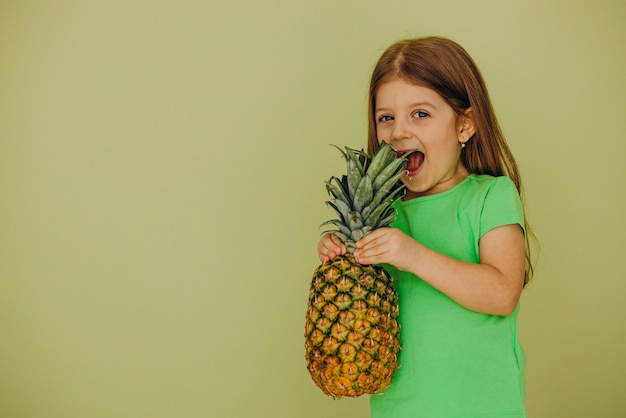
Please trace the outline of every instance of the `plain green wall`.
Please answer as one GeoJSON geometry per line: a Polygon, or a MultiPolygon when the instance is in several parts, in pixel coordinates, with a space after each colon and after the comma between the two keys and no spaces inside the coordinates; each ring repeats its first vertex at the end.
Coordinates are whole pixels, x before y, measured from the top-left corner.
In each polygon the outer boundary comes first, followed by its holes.
{"type": "Polygon", "coordinates": [[[332,401],[313,385],[304,366],[303,321],[310,275],[317,264],[318,225],[329,217],[323,181],[343,171],[343,163],[330,144],[364,145],[367,79],[377,57],[390,42],[409,36],[439,34],[458,40],[474,56],[486,78],[502,124],[525,178],[529,216],[542,245],[536,277],[524,294],[520,327],[529,362],[527,404],[531,418],[619,417],[625,412],[626,367],[624,221],[626,77],[626,7],[624,1],[294,1],[164,1],[130,0],[72,1],[2,0],[0,12],[0,416],[10,418],[265,417],[269,418],[368,417],[367,399],[332,401]]]}

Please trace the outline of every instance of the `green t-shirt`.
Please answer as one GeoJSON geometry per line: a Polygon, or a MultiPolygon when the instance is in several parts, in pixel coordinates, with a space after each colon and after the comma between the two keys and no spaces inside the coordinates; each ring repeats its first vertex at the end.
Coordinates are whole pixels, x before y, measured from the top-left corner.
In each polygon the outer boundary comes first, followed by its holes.
{"type": "MultiPolygon", "coordinates": [[[[402,347],[399,358],[400,367],[396,373],[390,386],[382,394],[372,395],[370,401],[372,418],[467,418],[490,417],[524,418],[525,358],[517,336],[517,318],[519,307],[509,316],[486,315],[466,309],[413,274],[400,271],[391,266],[385,266],[394,278],[399,297],[400,340],[402,347]]],[[[398,215],[393,225],[428,247],[456,259],[475,263],[479,263],[479,240],[488,231],[501,225],[518,224],[524,228],[523,208],[516,188],[510,178],[471,174],[458,185],[442,193],[397,203],[398,215]]]]}

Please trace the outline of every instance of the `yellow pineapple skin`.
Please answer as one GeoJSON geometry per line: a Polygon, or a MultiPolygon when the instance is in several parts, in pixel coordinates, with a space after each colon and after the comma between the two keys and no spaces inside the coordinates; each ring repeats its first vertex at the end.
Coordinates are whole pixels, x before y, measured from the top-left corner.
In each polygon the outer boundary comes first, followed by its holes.
{"type": "Polygon", "coordinates": [[[306,363],[313,381],[324,393],[336,399],[378,393],[388,387],[398,366],[398,355],[400,351],[397,296],[392,279],[382,267],[370,265],[365,266],[356,262],[352,254],[346,254],[320,266],[315,270],[310,289],[306,315],[305,336],[306,363]]]}

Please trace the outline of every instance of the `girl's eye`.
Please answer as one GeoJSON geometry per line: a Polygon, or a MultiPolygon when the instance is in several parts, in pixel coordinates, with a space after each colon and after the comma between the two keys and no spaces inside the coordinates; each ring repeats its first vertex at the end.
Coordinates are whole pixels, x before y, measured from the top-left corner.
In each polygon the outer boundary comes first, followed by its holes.
{"type": "Polygon", "coordinates": [[[429,116],[429,114],[423,111],[416,111],[413,115],[413,117],[418,118],[424,118],[429,116]]]}
{"type": "Polygon", "coordinates": [[[393,120],[393,117],[389,115],[383,115],[378,118],[378,122],[387,122],[393,120]]]}

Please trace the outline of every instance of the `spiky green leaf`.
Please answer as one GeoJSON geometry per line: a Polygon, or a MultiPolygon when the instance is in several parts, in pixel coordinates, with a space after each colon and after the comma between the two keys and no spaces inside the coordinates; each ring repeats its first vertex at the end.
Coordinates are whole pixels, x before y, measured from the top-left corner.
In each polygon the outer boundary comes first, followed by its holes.
{"type": "Polygon", "coordinates": [[[330,181],[326,182],[326,187],[329,194],[336,199],[340,200],[344,202],[348,205],[350,205],[351,201],[349,197],[346,193],[340,180],[335,177],[331,177],[330,181]],[[333,179],[336,182],[333,185],[333,179]]]}
{"type": "Polygon", "coordinates": [[[353,201],[353,209],[356,211],[361,211],[372,199],[373,195],[372,180],[367,176],[363,176],[357,188],[353,201]]]}
{"type": "Polygon", "coordinates": [[[403,158],[398,158],[393,161],[383,169],[373,182],[373,187],[375,192],[379,190],[382,185],[390,178],[396,175],[400,171],[402,170],[404,165],[406,164],[406,160],[403,158]]]}
{"type": "MultiPolygon", "coordinates": [[[[321,224],[320,227],[326,225],[335,225],[341,233],[346,234],[347,236],[351,235],[351,231],[345,224],[345,223],[339,220],[335,219],[327,221],[321,224]]],[[[328,232],[330,231],[325,231],[328,232]]]]}
{"type": "Polygon", "coordinates": [[[371,162],[366,172],[366,176],[367,176],[373,181],[379,174],[395,157],[395,153],[389,144],[383,142],[380,146],[378,150],[372,158],[371,162]]]}

